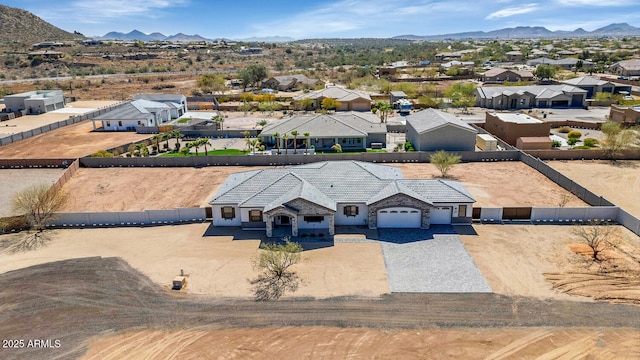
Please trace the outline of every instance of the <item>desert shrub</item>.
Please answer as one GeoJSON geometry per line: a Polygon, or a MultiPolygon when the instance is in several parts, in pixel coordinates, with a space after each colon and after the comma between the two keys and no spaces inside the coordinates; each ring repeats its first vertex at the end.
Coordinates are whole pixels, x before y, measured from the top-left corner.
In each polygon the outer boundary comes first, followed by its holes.
{"type": "Polygon", "coordinates": [[[590,147],[588,146],[583,145],[579,146],[574,146],[573,149],[590,149],[590,147]]]}
{"type": "Polygon", "coordinates": [[[411,142],[405,142],[404,146],[404,150],[407,152],[415,151],[413,146],[411,142]]]}
{"type": "Polygon", "coordinates": [[[573,138],[578,139],[582,136],[581,132],[574,130],[572,131],[570,131],[567,135],[568,138],[573,138]]]}
{"type": "Polygon", "coordinates": [[[555,148],[559,147],[561,146],[561,142],[557,140],[553,140],[552,143],[552,147],[555,148]]]}
{"type": "Polygon", "coordinates": [[[112,157],[115,155],[111,153],[106,151],[107,150],[99,150],[91,155],[91,157],[112,157]]]}
{"type": "Polygon", "coordinates": [[[568,138],[567,140],[567,144],[572,146],[576,144],[579,141],[577,140],[579,139],[571,137],[573,138],[568,138]]]}
{"type": "Polygon", "coordinates": [[[567,126],[563,126],[559,128],[558,127],[558,132],[561,133],[567,133],[571,132],[571,128],[567,126]]]}
{"type": "Polygon", "coordinates": [[[18,231],[29,228],[28,220],[26,215],[18,215],[20,216],[15,216],[0,218],[0,229],[4,232],[11,232],[18,231]]]}
{"type": "Polygon", "coordinates": [[[584,146],[590,147],[594,147],[597,143],[598,145],[598,140],[593,138],[585,138],[583,141],[584,146]]]}

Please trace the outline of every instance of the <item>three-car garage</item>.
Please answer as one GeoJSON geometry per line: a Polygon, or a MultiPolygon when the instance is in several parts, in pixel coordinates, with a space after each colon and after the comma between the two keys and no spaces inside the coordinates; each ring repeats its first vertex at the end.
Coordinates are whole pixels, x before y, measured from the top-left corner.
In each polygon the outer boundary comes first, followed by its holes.
{"type": "MultiPolygon", "coordinates": [[[[406,207],[395,207],[378,210],[377,215],[377,228],[421,228],[422,211],[417,209],[406,207]]],[[[451,224],[452,207],[448,206],[443,206],[439,207],[433,207],[430,211],[430,224],[434,225],[451,224]]]]}

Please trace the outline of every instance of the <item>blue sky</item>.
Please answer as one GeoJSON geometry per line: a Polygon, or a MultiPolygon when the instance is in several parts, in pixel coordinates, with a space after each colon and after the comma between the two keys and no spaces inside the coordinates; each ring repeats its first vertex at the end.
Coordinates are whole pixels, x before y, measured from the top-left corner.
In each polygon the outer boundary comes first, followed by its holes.
{"type": "Polygon", "coordinates": [[[239,39],[257,36],[287,36],[295,39],[329,37],[389,37],[406,34],[431,35],[480,30],[488,31],[506,27],[525,26],[543,26],[551,30],[573,30],[580,27],[590,31],[615,22],[625,22],[640,28],[640,0],[474,0],[321,0],[317,1],[291,0],[270,1],[266,0],[209,1],[201,0],[95,0],[91,1],[69,0],[2,0],[3,5],[22,8],[67,31],[78,31],[88,36],[99,36],[111,31],[127,32],[136,29],[146,33],[159,32],[169,36],[177,33],[198,34],[207,38],[224,38],[239,39]]]}

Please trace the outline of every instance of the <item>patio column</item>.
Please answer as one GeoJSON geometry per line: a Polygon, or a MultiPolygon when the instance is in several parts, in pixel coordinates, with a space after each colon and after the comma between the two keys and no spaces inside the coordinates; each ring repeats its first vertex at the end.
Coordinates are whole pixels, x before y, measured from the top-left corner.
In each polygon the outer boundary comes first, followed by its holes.
{"type": "Polygon", "coordinates": [[[266,236],[268,237],[272,237],[273,235],[273,218],[271,215],[267,215],[266,220],[266,236]]]}
{"type": "Polygon", "coordinates": [[[293,216],[289,217],[291,218],[292,236],[294,237],[297,237],[298,235],[298,231],[297,216],[293,216]]]}
{"type": "Polygon", "coordinates": [[[335,215],[333,214],[332,214],[328,216],[329,228],[329,235],[331,236],[335,235],[335,231],[334,220],[335,215]]]}

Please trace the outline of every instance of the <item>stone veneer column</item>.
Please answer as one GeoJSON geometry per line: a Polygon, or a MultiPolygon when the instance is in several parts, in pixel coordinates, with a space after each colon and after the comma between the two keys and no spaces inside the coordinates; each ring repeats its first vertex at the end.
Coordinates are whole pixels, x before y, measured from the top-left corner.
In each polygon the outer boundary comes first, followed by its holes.
{"type": "Polygon", "coordinates": [[[273,235],[273,218],[271,215],[267,215],[266,218],[266,236],[268,237],[272,237],[273,235]]]}
{"type": "Polygon", "coordinates": [[[336,217],[332,214],[328,216],[329,218],[329,235],[331,236],[335,235],[335,231],[334,218],[336,217]]]}
{"type": "Polygon", "coordinates": [[[298,235],[298,231],[297,216],[291,216],[290,219],[291,217],[292,235],[293,237],[297,237],[298,235]]]}
{"type": "Polygon", "coordinates": [[[423,207],[421,213],[421,228],[424,229],[429,229],[430,227],[430,208],[428,207],[423,207]]]}

